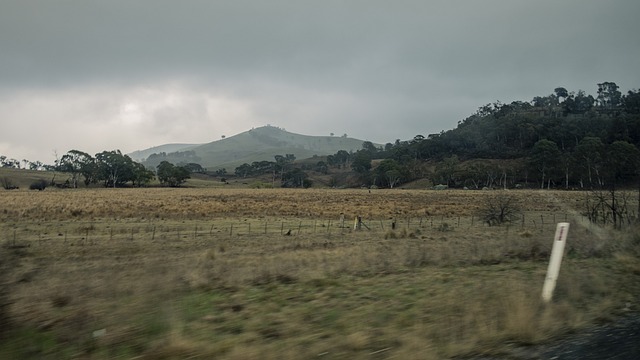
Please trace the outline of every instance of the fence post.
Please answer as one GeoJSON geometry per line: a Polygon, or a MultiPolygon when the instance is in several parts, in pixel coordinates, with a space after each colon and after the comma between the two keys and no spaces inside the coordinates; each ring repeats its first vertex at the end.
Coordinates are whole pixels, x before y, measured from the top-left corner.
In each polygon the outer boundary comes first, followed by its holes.
{"type": "Polygon", "coordinates": [[[354,220],[354,230],[359,230],[361,229],[361,225],[362,221],[360,216],[356,216],[354,220]]]}

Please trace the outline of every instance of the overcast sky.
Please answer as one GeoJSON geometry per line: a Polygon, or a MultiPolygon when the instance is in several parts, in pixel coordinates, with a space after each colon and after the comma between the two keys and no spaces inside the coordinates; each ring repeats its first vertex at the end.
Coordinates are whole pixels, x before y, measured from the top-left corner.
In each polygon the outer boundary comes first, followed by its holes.
{"type": "Polygon", "coordinates": [[[640,1],[538,0],[450,0],[386,1],[364,0],[321,1],[239,0],[108,0],[0,0],[0,155],[49,163],[72,148],[91,153],[119,149],[125,153],[167,143],[205,143],[268,124],[306,135],[344,134],[382,144],[451,129],[481,106],[491,102],[531,101],[534,96],[549,95],[557,86],[596,95],[598,82],[615,81],[623,92],[640,87],[640,39],[637,20],[640,15],[640,1]]]}

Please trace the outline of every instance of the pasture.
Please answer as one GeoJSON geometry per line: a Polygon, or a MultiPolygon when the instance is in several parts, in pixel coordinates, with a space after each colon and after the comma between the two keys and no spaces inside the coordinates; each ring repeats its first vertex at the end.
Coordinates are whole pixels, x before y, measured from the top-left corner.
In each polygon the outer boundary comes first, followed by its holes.
{"type": "Polygon", "coordinates": [[[401,190],[165,189],[133,189],[17,190],[0,192],[1,300],[9,320],[0,348],[1,358],[149,358],[291,359],[306,358],[351,359],[415,358],[436,359],[488,354],[505,355],[517,346],[537,343],[636,310],[640,293],[640,236],[632,225],[620,232],[590,224],[582,217],[584,193],[545,191],[453,191],[401,190]],[[571,222],[566,251],[553,303],[543,304],[540,298],[556,222],[571,222]],[[488,227],[477,215],[488,199],[502,192],[514,197],[523,212],[510,224],[488,227]],[[362,216],[363,230],[353,230],[354,217],[362,216]]]}

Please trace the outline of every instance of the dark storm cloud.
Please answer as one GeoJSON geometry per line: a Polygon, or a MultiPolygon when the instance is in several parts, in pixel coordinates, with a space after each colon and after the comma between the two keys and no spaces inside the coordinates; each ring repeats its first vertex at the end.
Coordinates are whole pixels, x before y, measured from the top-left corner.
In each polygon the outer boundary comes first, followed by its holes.
{"type": "MultiPolygon", "coordinates": [[[[640,2],[634,1],[424,1],[160,1],[25,1],[5,1],[0,6],[0,121],[7,122],[9,116],[27,124],[41,121],[45,113],[59,116],[55,120],[64,123],[66,118],[82,118],[82,134],[91,134],[99,127],[106,134],[114,123],[135,133],[116,143],[117,133],[102,142],[90,141],[104,148],[120,147],[128,151],[165,142],[202,142],[214,140],[223,132],[229,135],[268,123],[306,134],[344,133],[380,143],[449,129],[480,106],[493,101],[531,100],[534,96],[550,94],[557,85],[594,94],[597,82],[614,81],[624,90],[639,87],[640,77],[635,67],[640,54],[640,38],[635,33],[640,2]],[[45,106],[38,102],[44,97],[53,100],[45,106]],[[95,108],[108,110],[93,114],[95,108]]],[[[0,152],[6,152],[13,144],[45,146],[49,132],[29,138],[0,135],[0,152]]],[[[70,138],[55,146],[74,145],[70,138]]]]}

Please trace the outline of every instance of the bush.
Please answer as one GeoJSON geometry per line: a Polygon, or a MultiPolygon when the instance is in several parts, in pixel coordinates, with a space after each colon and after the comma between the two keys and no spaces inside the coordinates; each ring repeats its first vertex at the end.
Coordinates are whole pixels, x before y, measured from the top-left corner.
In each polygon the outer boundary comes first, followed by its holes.
{"type": "Polygon", "coordinates": [[[490,226],[502,225],[501,224],[514,221],[519,217],[520,211],[519,207],[515,198],[512,196],[504,194],[501,194],[488,198],[480,212],[480,217],[490,226]]]}
{"type": "Polygon", "coordinates": [[[438,231],[445,232],[452,231],[453,229],[453,227],[449,225],[449,224],[445,222],[445,223],[440,224],[437,228],[438,231]]]}
{"type": "Polygon", "coordinates": [[[0,179],[0,183],[5,190],[12,190],[20,188],[12,183],[11,179],[5,177],[1,180],[0,179]]]}
{"type": "Polygon", "coordinates": [[[31,189],[29,190],[37,190],[41,191],[45,189],[47,186],[47,182],[44,180],[39,180],[37,181],[32,183],[29,188],[31,189]]]}
{"type": "Polygon", "coordinates": [[[304,179],[303,182],[303,188],[310,188],[313,184],[313,182],[312,181],[308,179],[304,179]]]}

